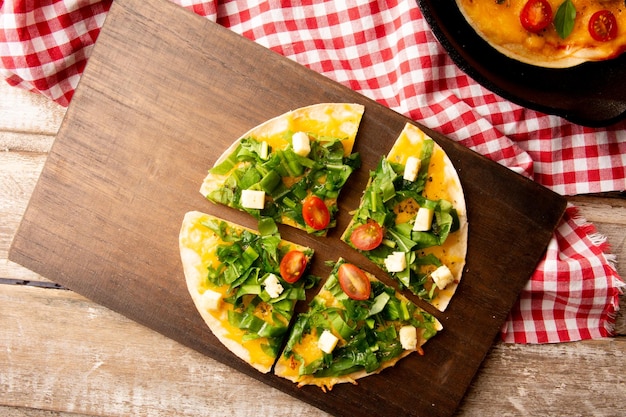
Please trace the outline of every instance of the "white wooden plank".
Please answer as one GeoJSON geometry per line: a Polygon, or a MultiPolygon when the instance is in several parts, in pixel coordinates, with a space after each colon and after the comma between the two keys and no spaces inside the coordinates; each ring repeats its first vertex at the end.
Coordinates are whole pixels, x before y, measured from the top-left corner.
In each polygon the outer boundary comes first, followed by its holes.
{"type": "Polygon", "coordinates": [[[55,136],[45,134],[25,133],[9,131],[0,131],[0,152],[6,152],[10,151],[25,152],[48,153],[54,141],[55,136]]]}
{"type": "MultiPolygon", "coordinates": [[[[2,285],[0,289],[0,314],[4,328],[0,336],[0,370],[0,404],[15,407],[31,407],[58,411],[110,416],[144,415],[210,416],[233,415],[314,416],[325,415],[318,410],[224,366],[84,298],[69,291],[2,285]]],[[[618,415],[626,390],[623,367],[626,357],[626,338],[553,345],[505,345],[499,342],[488,355],[459,411],[459,416],[588,415],[605,416],[618,415]]]]}
{"type": "MultiPolygon", "coordinates": [[[[5,131],[45,135],[56,135],[66,111],[65,108],[53,102],[44,96],[11,86],[4,81],[0,80],[0,128],[0,132],[5,131]]],[[[0,143],[2,143],[2,134],[0,133],[0,143]]]]}
{"type": "Polygon", "coordinates": [[[140,415],[145,416],[239,416],[262,415],[285,416],[323,416],[319,410],[229,368],[69,291],[5,285],[0,285],[0,314],[3,330],[0,334],[0,404],[97,415],[118,416],[140,415]]]}
{"type": "Polygon", "coordinates": [[[21,407],[16,407],[0,406],[0,417],[91,417],[83,414],[68,413],[52,411],[48,410],[41,410],[29,408],[21,407]]]}
{"type": "Polygon", "coordinates": [[[626,337],[611,339],[547,345],[511,345],[497,344],[487,358],[470,388],[459,410],[459,415],[478,417],[482,415],[507,416],[623,416],[623,401],[626,397],[626,384],[624,380],[624,365],[626,361],[626,337]],[[485,415],[481,410],[488,410],[485,415]]]}
{"type": "Polygon", "coordinates": [[[0,152],[0,278],[4,278],[35,281],[39,280],[48,281],[45,278],[7,259],[10,245],[25,211],[30,197],[38,179],[46,159],[46,154],[40,153],[12,152],[0,152]]]}

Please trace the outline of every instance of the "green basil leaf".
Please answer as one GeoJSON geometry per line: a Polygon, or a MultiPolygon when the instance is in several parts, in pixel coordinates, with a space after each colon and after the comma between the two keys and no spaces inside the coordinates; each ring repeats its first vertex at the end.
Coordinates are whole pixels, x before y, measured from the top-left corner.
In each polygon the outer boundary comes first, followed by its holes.
{"type": "Polygon", "coordinates": [[[554,17],[554,22],[555,28],[560,37],[563,39],[567,38],[573,30],[576,16],[576,10],[574,5],[571,0],[565,0],[559,7],[554,17]]]}

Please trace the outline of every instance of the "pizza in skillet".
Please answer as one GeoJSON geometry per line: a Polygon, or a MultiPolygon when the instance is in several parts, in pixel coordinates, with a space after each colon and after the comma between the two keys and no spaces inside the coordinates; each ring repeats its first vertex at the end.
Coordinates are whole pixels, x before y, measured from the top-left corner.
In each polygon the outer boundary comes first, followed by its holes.
{"type": "Polygon", "coordinates": [[[465,262],[468,230],[465,201],[462,186],[452,163],[443,149],[422,131],[412,124],[406,124],[387,156],[382,158],[374,171],[370,173],[370,179],[351,221],[341,239],[359,251],[384,270],[402,286],[443,312],[455,292],[461,278],[465,262]]]}
{"type": "Polygon", "coordinates": [[[308,310],[298,314],[284,350],[275,367],[275,374],[295,382],[299,385],[317,385],[325,391],[340,383],[355,383],[357,379],[380,372],[384,369],[393,366],[401,359],[414,352],[423,353],[421,346],[443,328],[437,320],[391,288],[358,267],[341,259],[335,265],[332,272],[321,290],[310,303],[308,310]]]}
{"type": "Polygon", "coordinates": [[[589,61],[598,61],[610,59],[619,56],[626,48],[626,6],[623,0],[456,0],[458,7],[468,22],[483,39],[500,52],[509,57],[528,64],[544,67],[559,68],[571,67],[589,61]]]}
{"type": "Polygon", "coordinates": [[[313,253],[311,249],[282,240],[273,221],[266,219],[259,223],[259,233],[204,213],[194,211],[186,214],[183,220],[179,236],[179,248],[188,290],[198,311],[212,332],[229,350],[258,370],[264,373],[269,372],[282,347],[284,338],[288,336],[288,330],[296,302],[305,299],[305,287],[316,283],[313,277],[304,274],[313,253]]]}
{"type": "Polygon", "coordinates": [[[204,180],[200,190],[201,194],[211,201],[246,211],[258,218],[269,217],[280,223],[295,227],[316,235],[325,235],[329,229],[336,225],[337,199],[342,188],[355,168],[360,165],[359,154],[351,153],[364,109],[362,105],[346,103],[323,103],[301,108],[286,113],[257,126],[240,137],[217,161],[204,180]]]}

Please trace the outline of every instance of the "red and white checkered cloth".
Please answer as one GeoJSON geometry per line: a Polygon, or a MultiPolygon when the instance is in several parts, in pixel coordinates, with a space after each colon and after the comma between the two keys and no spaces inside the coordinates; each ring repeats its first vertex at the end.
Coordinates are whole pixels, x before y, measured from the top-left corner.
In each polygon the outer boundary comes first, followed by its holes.
{"type": "MultiPolygon", "coordinates": [[[[626,190],[626,121],[608,128],[592,129],[572,124],[558,117],[523,108],[504,99],[484,88],[458,69],[434,37],[414,0],[345,1],[321,0],[282,1],[233,1],[171,0],[182,6],[310,68],[435,130],[563,195],[626,190]]],[[[502,330],[503,341],[529,343],[560,342],[611,336],[623,282],[613,266],[614,258],[607,254],[606,242],[570,205],[545,254],[502,330]]],[[[8,0],[0,2],[0,75],[10,83],[42,94],[64,106],[68,105],[112,1],[82,0],[8,0]]]]}

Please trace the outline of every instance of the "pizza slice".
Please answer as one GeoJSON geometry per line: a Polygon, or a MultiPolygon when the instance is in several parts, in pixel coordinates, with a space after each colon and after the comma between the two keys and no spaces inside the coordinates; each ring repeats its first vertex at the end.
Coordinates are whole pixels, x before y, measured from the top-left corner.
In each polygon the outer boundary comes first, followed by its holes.
{"type": "Polygon", "coordinates": [[[329,228],[336,226],[337,199],[342,188],[355,168],[360,165],[359,156],[352,151],[364,109],[363,105],[344,103],[323,103],[297,109],[274,118],[248,131],[221,155],[204,180],[200,190],[201,194],[211,201],[245,211],[258,218],[269,217],[280,223],[295,227],[316,235],[325,235],[329,228]]]}
{"type": "Polygon", "coordinates": [[[188,290],[198,311],[216,338],[236,355],[263,373],[269,372],[282,346],[297,300],[305,299],[305,287],[315,284],[315,279],[304,274],[314,250],[282,240],[273,221],[267,220],[259,223],[259,233],[204,213],[194,211],[186,214],[182,223],[179,238],[180,253],[188,290]]]}
{"type": "Polygon", "coordinates": [[[359,208],[354,212],[352,220],[342,236],[342,240],[362,253],[398,281],[402,288],[406,288],[441,311],[445,310],[460,281],[465,263],[468,227],[466,217],[466,208],[462,186],[452,163],[443,149],[422,131],[412,124],[407,124],[386,157],[381,159],[375,171],[370,173],[370,179],[362,197],[359,208]]]}
{"type": "Polygon", "coordinates": [[[355,383],[357,379],[380,372],[384,369],[395,365],[399,360],[416,351],[423,355],[422,345],[443,328],[437,320],[391,288],[356,266],[340,259],[335,265],[328,279],[321,290],[312,300],[307,311],[298,314],[284,350],[275,367],[275,374],[295,382],[299,385],[317,385],[325,391],[331,389],[336,384],[348,382],[355,383]]]}

